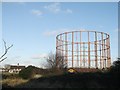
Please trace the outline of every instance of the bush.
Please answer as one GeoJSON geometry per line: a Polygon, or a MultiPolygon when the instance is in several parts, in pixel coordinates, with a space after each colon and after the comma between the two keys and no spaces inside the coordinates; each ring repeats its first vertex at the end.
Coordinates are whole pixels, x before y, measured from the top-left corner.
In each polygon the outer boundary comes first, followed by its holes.
{"type": "Polygon", "coordinates": [[[120,73],[120,58],[118,58],[118,60],[113,62],[113,64],[110,69],[110,72],[120,73]]]}
{"type": "Polygon", "coordinates": [[[28,66],[28,67],[24,69],[19,72],[19,76],[24,79],[30,79],[34,77],[35,73],[34,72],[34,68],[36,67],[32,66],[28,66]]]}

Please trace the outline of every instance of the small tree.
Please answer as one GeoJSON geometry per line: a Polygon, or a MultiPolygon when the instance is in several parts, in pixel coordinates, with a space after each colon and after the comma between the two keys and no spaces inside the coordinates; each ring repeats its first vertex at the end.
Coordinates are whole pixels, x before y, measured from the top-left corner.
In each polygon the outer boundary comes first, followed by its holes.
{"type": "Polygon", "coordinates": [[[58,53],[56,58],[56,54],[55,54],[51,52],[47,55],[49,56],[46,58],[47,62],[47,66],[46,64],[47,68],[51,69],[55,68],[59,68],[62,69],[66,67],[66,65],[64,61],[64,57],[60,54],[59,55],[58,53]]]}
{"type": "Polygon", "coordinates": [[[55,68],[56,64],[56,58],[55,53],[54,55],[51,51],[48,55],[48,57],[46,59],[47,62],[46,67],[50,69],[53,68],[55,68]]]}
{"type": "Polygon", "coordinates": [[[59,53],[58,52],[56,59],[56,65],[58,68],[63,69],[67,67],[67,63],[66,65],[65,60],[64,56],[63,56],[59,53]]]}
{"type": "Polygon", "coordinates": [[[5,61],[3,60],[7,59],[6,55],[8,52],[8,50],[14,45],[11,45],[7,47],[6,42],[3,40],[5,51],[4,52],[0,57],[0,62],[5,61]]]}

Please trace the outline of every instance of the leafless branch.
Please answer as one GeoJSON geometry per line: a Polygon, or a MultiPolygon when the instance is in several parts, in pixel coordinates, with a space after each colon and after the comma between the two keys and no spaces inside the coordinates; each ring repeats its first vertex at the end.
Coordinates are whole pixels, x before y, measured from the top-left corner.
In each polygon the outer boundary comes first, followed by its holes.
{"type": "MultiPolygon", "coordinates": [[[[56,68],[56,54],[55,54],[51,52],[50,52],[47,59],[46,58],[47,62],[47,65],[45,65],[49,68],[56,68]]],[[[59,68],[64,68],[66,65],[66,63],[64,63],[64,57],[60,54],[58,54],[58,62],[59,60],[58,65],[59,68]]]]}
{"type": "Polygon", "coordinates": [[[3,40],[5,51],[4,52],[0,57],[0,62],[4,61],[7,57],[5,57],[5,56],[10,48],[14,45],[13,44],[8,47],[7,46],[5,41],[3,40]]]}
{"type": "Polygon", "coordinates": [[[8,58],[6,57],[1,60],[0,61],[1,62],[5,60],[6,59],[8,58]]]}

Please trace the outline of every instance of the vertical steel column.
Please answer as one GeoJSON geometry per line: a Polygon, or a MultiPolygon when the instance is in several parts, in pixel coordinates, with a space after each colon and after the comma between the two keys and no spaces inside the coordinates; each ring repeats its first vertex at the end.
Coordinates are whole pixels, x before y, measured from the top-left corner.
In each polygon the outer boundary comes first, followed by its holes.
{"type": "Polygon", "coordinates": [[[85,43],[83,41],[83,67],[85,67],[85,45],[84,47],[85,43]]]}
{"type": "Polygon", "coordinates": [[[99,42],[100,54],[100,68],[102,68],[101,59],[101,39],[99,42]]]}
{"type": "Polygon", "coordinates": [[[108,34],[106,38],[107,38],[106,40],[106,44],[107,56],[107,66],[108,68],[108,64],[109,56],[109,46],[108,39],[108,34]]]}
{"type": "Polygon", "coordinates": [[[81,48],[82,40],[82,34],[80,30],[80,68],[82,65],[82,59],[81,50],[82,46],[81,48]]]}
{"type": "Polygon", "coordinates": [[[72,32],[72,68],[74,64],[74,32],[72,32]]]}
{"type": "Polygon", "coordinates": [[[77,44],[77,67],[79,67],[79,56],[78,52],[79,48],[78,47],[78,42],[77,44]]]}
{"type": "Polygon", "coordinates": [[[108,54],[107,65],[107,67],[110,67],[111,63],[110,52],[110,36],[108,34],[108,41],[107,39],[108,43],[107,54],[108,54]]]}
{"type": "Polygon", "coordinates": [[[98,68],[97,61],[98,57],[97,59],[97,33],[95,31],[95,67],[98,68]]]}
{"type": "Polygon", "coordinates": [[[62,45],[63,47],[62,39],[62,35],[60,35],[60,53],[58,54],[62,55],[62,50],[63,52],[62,45]]]}
{"type": "Polygon", "coordinates": [[[66,61],[66,65],[68,62],[68,52],[67,43],[68,45],[67,40],[67,33],[65,33],[65,47],[66,51],[65,49],[66,53],[65,51],[66,61]]]}
{"type": "Polygon", "coordinates": [[[79,67],[79,60],[78,49],[79,51],[78,46],[77,35],[78,33],[76,31],[76,52],[77,56],[76,54],[77,58],[77,67],[79,67]]]}
{"type": "Polygon", "coordinates": [[[106,48],[105,45],[106,47],[105,39],[104,40],[104,66],[106,69],[106,48]]]}
{"type": "Polygon", "coordinates": [[[108,67],[110,67],[111,63],[111,57],[110,46],[110,35],[108,40],[109,46],[109,56],[108,63],[108,67]]]}
{"type": "Polygon", "coordinates": [[[104,50],[103,52],[104,49],[103,43],[104,44],[103,32],[101,33],[102,43],[102,68],[104,68],[104,50]]]}
{"type": "MultiPolygon", "coordinates": [[[[60,35],[60,44],[59,42],[60,46],[59,44],[60,48],[59,59],[58,64],[62,63],[63,65],[63,62],[61,62],[62,60],[61,56],[63,52],[63,51],[62,47],[64,42],[62,42],[62,35],[60,35]]],[[[64,41],[64,40],[63,39],[63,41],[64,41]]]]}
{"type": "Polygon", "coordinates": [[[90,41],[89,30],[88,33],[88,68],[90,68],[90,41]]]}

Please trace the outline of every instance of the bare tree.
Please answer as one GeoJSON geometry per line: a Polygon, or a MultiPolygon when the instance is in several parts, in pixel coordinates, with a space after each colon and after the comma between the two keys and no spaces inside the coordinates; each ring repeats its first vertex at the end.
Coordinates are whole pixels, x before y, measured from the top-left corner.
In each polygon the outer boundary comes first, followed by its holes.
{"type": "Polygon", "coordinates": [[[48,57],[46,59],[47,62],[46,67],[50,69],[53,68],[55,68],[56,64],[56,58],[55,53],[54,55],[51,51],[48,55],[48,57]]]}
{"type": "Polygon", "coordinates": [[[7,55],[8,51],[13,45],[11,45],[7,47],[6,43],[3,39],[4,46],[4,50],[5,48],[4,52],[0,57],[0,62],[5,61],[3,60],[7,59],[6,53],[7,55]]]}
{"type": "Polygon", "coordinates": [[[57,67],[61,69],[66,67],[66,63],[64,62],[64,58],[61,54],[57,54],[57,56],[56,58],[56,54],[55,54],[51,52],[48,54],[47,60],[46,58],[47,62],[47,66],[46,64],[47,68],[57,68],[57,67]]]}

